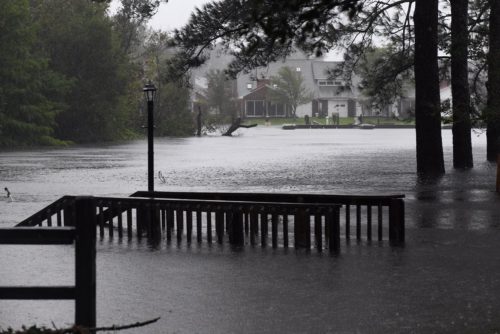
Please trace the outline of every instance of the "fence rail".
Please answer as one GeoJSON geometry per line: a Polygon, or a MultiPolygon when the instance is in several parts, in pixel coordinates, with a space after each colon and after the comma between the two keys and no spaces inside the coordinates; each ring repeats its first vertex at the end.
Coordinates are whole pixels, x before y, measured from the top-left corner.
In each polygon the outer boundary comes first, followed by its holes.
{"type": "MultiPolygon", "coordinates": [[[[0,228],[0,244],[18,245],[22,244],[29,245],[70,244],[75,243],[75,286],[18,286],[0,287],[0,299],[15,299],[22,300],[45,299],[75,299],[75,324],[90,328],[96,327],[96,285],[95,281],[96,273],[96,252],[95,243],[96,239],[95,210],[95,205],[93,199],[88,197],[74,197],[72,201],[72,209],[75,213],[74,227],[24,227],[0,228]]],[[[47,220],[51,216],[45,216],[47,220]]]]}

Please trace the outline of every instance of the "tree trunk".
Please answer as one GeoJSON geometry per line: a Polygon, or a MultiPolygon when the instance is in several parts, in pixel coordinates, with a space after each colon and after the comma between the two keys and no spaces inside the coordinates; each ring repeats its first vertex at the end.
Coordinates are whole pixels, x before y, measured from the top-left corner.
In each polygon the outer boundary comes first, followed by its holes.
{"type": "Polygon", "coordinates": [[[487,86],[488,92],[488,96],[486,112],[487,130],[487,161],[496,161],[497,153],[497,141],[500,137],[500,0],[489,0],[490,2],[489,41],[488,68],[488,81],[487,86]]]}
{"type": "Polygon", "coordinates": [[[468,76],[468,32],[467,28],[468,8],[468,0],[451,0],[451,13],[452,17],[451,28],[451,73],[452,95],[453,119],[453,125],[452,129],[453,135],[453,168],[473,168],[473,161],[471,141],[470,99],[468,76]]]}
{"type": "Polygon", "coordinates": [[[445,174],[441,133],[441,112],[440,103],[437,46],[438,0],[417,0],[415,6],[414,20],[415,32],[415,55],[414,60],[415,82],[416,108],[415,112],[416,136],[417,173],[422,176],[436,176],[445,174]]]}
{"type": "Polygon", "coordinates": [[[201,108],[202,107],[198,106],[197,123],[197,136],[201,136],[202,132],[202,113],[201,108]]]}
{"type": "Polygon", "coordinates": [[[231,125],[226,132],[221,135],[223,136],[231,136],[233,132],[237,130],[241,125],[241,118],[238,118],[234,121],[233,121],[231,125]]]}
{"type": "Polygon", "coordinates": [[[258,125],[256,124],[245,125],[241,124],[241,118],[239,117],[235,120],[234,120],[232,124],[226,132],[221,135],[224,136],[232,136],[232,133],[241,127],[244,128],[248,128],[255,127],[258,125]]]}

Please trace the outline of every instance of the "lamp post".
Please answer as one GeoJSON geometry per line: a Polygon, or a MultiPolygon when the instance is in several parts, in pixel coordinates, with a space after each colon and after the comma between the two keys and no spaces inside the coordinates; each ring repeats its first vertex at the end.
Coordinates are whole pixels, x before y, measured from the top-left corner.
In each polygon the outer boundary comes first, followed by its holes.
{"type": "Polygon", "coordinates": [[[148,192],[154,192],[154,149],[153,144],[154,122],[153,116],[154,106],[154,100],[156,93],[156,87],[150,81],[144,86],[143,91],[147,102],[148,120],[147,126],[148,136],[148,192]]]}

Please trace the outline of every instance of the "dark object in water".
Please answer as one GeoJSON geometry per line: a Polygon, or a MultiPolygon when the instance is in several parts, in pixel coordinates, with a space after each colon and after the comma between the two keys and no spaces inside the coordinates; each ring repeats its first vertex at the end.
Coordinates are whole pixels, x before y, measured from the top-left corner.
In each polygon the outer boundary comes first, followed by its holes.
{"type": "Polygon", "coordinates": [[[370,130],[375,128],[375,125],[367,123],[361,123],[363,124],[359,124],[358,127],[360,129],[366,129],[370,130]]]}
{"type": "Polygon", "coordinates": [[[231,136],[234,131],[241,127],[245,128],[249,128],[257,126],[257,124],[253,124],[247,125],[241,124],[241,119],[239,116],[233,123],[230,127],[226,132],[221,135],[224,136],[231,136]]]}

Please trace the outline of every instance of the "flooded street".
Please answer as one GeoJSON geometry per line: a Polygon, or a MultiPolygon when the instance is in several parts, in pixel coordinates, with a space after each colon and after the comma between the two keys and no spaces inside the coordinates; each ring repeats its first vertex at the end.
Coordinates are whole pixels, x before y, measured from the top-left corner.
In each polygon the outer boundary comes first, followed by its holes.
{"type": "MultiPolygon", "coordinates": [[[[155,178],[155,189],[169,191],[213,191],[360,194],[406,194],[407,242],[405,248],[392,248],[386,243],[342,243],[340,257],[331,257],[324,254],[245,247],[241,252],[228,247],[172,245],[153,250],[135,241],[99,240],[97,253],[98,325],[124,324],[160,317],[159,322],[144,329],[125,331],[132,333],[500,333],[500,197],[494,192],[496,165],[485,162],[485,134],[472,135],[476,167],[469,171],[454,171],[451,166],[451,130],[442,130],[447,174],[437,181],[418,181],[415,171],[415,133],[413,129],[380,129],[290,130],[260,127],[241,131],[237,137],[210,136],[180,139],[161,138],[155,140],[155,170],[166,176],[165,184],[155,178]]],[[[5,152],[0,152],[0,186],[10,188],[15,202],[0,201],[0,227],[10,227],[64,195],[126,196],[147,186],[146,142],[141,140],[122,144],[5,152]]],[[[74,284],[73,248],[64,246],[0,246],[0,285],[43,285],[74,284]]],[[[59,326],[72,322],[74,308],[72,302],[46,301],[0,301],[0,328],[36,323],[51,326],[52,321],[59,326]]]]}

